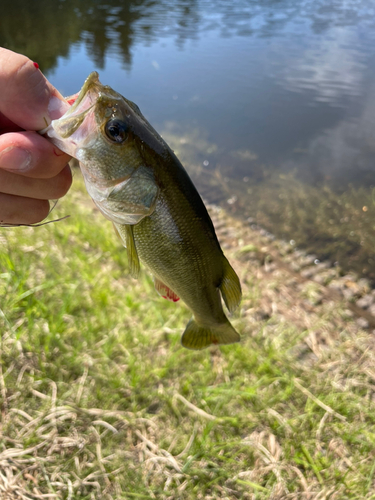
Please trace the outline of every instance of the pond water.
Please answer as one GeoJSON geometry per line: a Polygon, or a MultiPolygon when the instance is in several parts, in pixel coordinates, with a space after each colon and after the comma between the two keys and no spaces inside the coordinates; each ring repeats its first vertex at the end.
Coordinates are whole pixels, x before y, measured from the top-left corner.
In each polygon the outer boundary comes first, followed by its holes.
{"type": "Polygon", "coordinates": [[[62,93],[68,95],[77,91],[91,70],[98,70],[101,80],[138,104],[144,114],[178,154],[206,200],[221,204],[250,223],[258,223],[276,235],[317,254],[319,258],[337,262],[345,269],[353,269],[375,281],[375,1],[355,0],[121,0],[67,0],[1,1],[0,45],[27,55],[38,63],[45,74],[62,93]]]}

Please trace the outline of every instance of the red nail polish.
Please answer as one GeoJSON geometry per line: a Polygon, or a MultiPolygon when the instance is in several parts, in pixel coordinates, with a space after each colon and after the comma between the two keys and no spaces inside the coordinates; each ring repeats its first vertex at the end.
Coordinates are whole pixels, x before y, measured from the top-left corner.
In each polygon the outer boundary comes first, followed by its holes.
{"type": "Polygon", "coordinates": [[[34,67],[37,69],[39,69],[39,66],[37,62],[33,62],[34,67]]]}

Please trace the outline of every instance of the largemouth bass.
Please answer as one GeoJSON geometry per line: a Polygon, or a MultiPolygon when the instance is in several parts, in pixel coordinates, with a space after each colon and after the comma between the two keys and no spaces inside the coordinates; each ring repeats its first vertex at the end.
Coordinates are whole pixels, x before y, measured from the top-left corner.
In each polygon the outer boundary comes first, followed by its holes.
{"type": "Polygon", "coordinates": [[[181,340],[183,346],[192,349],[202,349],[212,344],[228,344],[240,341],[240,337],[223,312],[221,296],[230,312],[235,310],[241,299],[241,287],[237,275],[222,252],[211,220],[203,202],[187,173],[171,149],[146,120],[136,105],[110,88],[101,84],[97,73],[93,72],[89,76],[71,107],[60,119],[54,121],[41,132],[63,151],[79,160],[88,192],[104,216],[112,221],[127,250],[132,275],[136,277],[139,271],[141,261],[154,277],[155,287],[159,294],[176,302],[180,297],[192,312],[194,317],[189,321],[181,340]]]}

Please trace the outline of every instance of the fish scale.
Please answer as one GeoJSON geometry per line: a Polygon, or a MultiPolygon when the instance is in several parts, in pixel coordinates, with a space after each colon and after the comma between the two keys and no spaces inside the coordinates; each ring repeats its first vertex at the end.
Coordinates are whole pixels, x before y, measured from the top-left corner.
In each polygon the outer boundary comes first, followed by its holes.
{"type": "Polygon", "coordinates": [[[204,204],[189,176],[171,149],[146,120],[136,105],[99,81],[97,73],[93,72],[85,82],[77,98],[65,115],[51,123],[49,127],[41,132],[58,147],[79,160],[89,194],[107,219],[112,221],[117,232],[127,250],[131,272],[136,278],[141,261],[152,274],[158,294],[176,302],[180,297],[194,314],[182,335],[182,345],[191,349],[202,349],[211,345],[235,343],[241,339],[224,312],[221,298],[231,313],[235,310],[241,299],[241,287],[238,277],[223,253],[215,233],[214,227],[204,204]]]}

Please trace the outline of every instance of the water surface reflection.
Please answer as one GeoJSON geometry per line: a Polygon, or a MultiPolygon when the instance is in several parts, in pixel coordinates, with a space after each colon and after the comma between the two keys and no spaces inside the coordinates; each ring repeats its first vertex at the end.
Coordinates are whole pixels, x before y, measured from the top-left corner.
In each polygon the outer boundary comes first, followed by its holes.
{"type": "Polygon", "coordinates": [[[374,80],[375,2],[362,0],[339,2],[332,0],[264,0],[224,0],[130,0],[119,2],[112,0],[40,0],[33,2],[0,0],[0,45],[25,53],[38,62],[52,82],[67,95],[75,92],[92,69],[99,69],[102,80],[137,103],[154,126],[168,137],[185,158],[187,167],[207,197],[221,203],[245,217],[258,221],[279,236],[294,240],[324,256],[340,262],[375,278],[372,264],[375,235],[373,220],[375,84],[374,80]]]}

